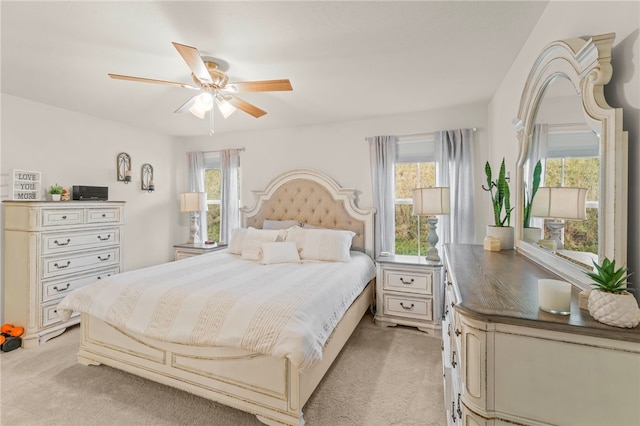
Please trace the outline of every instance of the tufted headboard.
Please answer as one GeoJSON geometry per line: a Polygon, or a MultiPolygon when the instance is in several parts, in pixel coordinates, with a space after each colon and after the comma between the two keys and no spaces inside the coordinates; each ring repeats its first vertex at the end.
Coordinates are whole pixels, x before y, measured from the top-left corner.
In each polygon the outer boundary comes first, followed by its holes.
{"type": "Polygon", "coordinates": [[[373,221],[374,209],[365,210],[358,208],[355,204],[356,189],[342,188],[331,178],[319,172],[310,170],[292,170],[279,176],[272,181],[264,191],[253,191],[256,198],[256,205],[250,209],[244,206],[241,210],[243,227],[262,228],[264,220],[294,220],[304,223],[325,228],[350,230],[357,234],[353,238],[352,248],[366,253],[373,257],[373,221]]]}

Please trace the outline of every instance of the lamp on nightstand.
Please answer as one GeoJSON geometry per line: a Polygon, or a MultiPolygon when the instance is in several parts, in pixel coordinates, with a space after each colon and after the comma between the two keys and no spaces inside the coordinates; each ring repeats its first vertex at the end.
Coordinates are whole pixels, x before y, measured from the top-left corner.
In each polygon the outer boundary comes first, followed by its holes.
{"type": "MultiPolygon", "coordinates": [[[[448,187],[438,187],[434,188],[418,188],[413,190],[413,215],[430,216],[449,214],[450,210],[450,191],[448,187]]],[[[437,217],[431,217],[427,219],[429,229],[429,233],[427,239],[429,246],[426,257],[427,261],[440,262],[440,258],[436,246],[439,240],[436,230],[438,221],[437,217]]]]}
{"type": "Polygon", "coordinates": [[[206,205],[206,192],[189,192],[180,194],[180,211],[190,213],[191,224],[190,227],[190,236],[187,242],[189,244],[193,244],[196,242],[201,243],[200,239],[198,235],[199,226],[198,224],[200,216],[200,212],[207,210],[206,205]]]}
{"type": "MultiPolygon", "coordinates": [[[[555,242],[556,249],[560,250],[564,247],[561,238],[561,234],[565,224],[557,219],[576,220],[586,220],[586,199],[587,189],[583,188],[563,187],[540,187],[532,203],[531,212],[532,217],[550,218],[555,220],[546,222],[546,226],[550,229],[551,237],[550,242],[555,242]]],[[[544,244],[546,240],[540,240],[538,244],[544,244]]]]}

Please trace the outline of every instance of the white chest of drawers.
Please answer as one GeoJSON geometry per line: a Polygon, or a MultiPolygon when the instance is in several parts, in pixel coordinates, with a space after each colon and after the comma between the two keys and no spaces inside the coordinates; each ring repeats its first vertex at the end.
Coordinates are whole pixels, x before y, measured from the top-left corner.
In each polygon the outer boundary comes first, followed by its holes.
{"type": "Polygon", "coordinates": [[[56,313],[56,305],[68,292],[123,270],[122,248],[124,225],[124,202],[36,202],[4,201],[4,322],[25,327],[22,346],[27,348],[39,345],[60,334],[68,327],[79,322],[79,314],[74,314],[69,321],[62,322],[56,313]]]}
{"type": "Polygon", "coordinates": [[[439,264],[429,264],[423,257],[399,255],[394,255],[377,258],[376,299],[376,311],[375,320],[378,325],[385,326],[394,326],[399,324],[416,327],[422,331],[432,334],[438,335],[441,325],[441,304],[442,272],[443,266],[439,264]]]}

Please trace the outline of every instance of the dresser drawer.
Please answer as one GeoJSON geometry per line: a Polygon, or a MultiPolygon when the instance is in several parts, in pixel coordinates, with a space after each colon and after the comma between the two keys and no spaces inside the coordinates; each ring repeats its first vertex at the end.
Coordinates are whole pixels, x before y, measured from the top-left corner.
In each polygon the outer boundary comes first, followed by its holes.
{"type": "Polygon", "coordinates": [[[59,299],[60,299],[73,290],[83,287],[96,281],[118,273],[120,269],[116,267],[104,270],[100,272],[77,276],[69,279],[44,282],[42,286],[42,295],[41,302],[44,303],[59,299]]]}
{"type": "Polygon", "coordinates": [[[117,208],[105,208],[101,209],[95,209],[87,210],[87,223],[105,223],[114,222],[118,223],[121,222],[121,209],[117,208]]]}
{"type": "Polygon", "coordinates": [[[82,271],[113,266],[118,264],[120,251],[119,246],[106,249],[93,251],[94,252],[84,252],[80,254],[70,254],[43,259],[43,279],[82,271]]]}
{"type": "Polygon", "coordinates": [[[42,227],[48,227],[75,225],[84,223],[84,209],[80,208],[75,209],[42,209],[42,227]]]}
{"type": "MultiPolygon", "coordinates": [[[[50,304],[52,305],[43,306],[41,309],[41,327],[46,327],[54,325],[62,322],[56,311],[57,304],[50,304]]],[[[75,318],[81,314],[78,312],[73,312],[70,318],[75,318]]]]}
{"type": "Polygon", "coordinates": [[[387,315],[402,316],[402,317],[413,318],[431,321],[433,316],[432,307],[432,298],[423,299],[389,295],[385,294],[383,297],[384,301],[383,309],[383,313],[387,315]]]}
{"type": "Polygon", "coordinates": [[[393,290],[397,291],[418,293],[432,295],[433,274],[430,271],[426,272],[419,272],[390,269],[385,268],[383,271],[383,288],[387,290],[393,290]]]}
{"type": "Polygon", "coordinates": [[[43,234],[42,254],[45,255],[70,251],[91,249],[120,244],[120,228],[110,228],[98,230],[69,232],[50,234],[43,234]]]}

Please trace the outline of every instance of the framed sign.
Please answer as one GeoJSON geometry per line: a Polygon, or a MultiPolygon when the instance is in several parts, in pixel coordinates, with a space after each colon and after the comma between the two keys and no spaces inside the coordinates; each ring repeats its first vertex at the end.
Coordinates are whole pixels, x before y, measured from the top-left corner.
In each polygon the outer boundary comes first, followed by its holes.
{"type": "Polygon", "coordinates": [[[15,169],[13,171],[12,200],[39,200],[41,197],[41,172],[15,169]]]}

